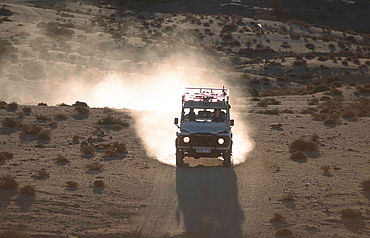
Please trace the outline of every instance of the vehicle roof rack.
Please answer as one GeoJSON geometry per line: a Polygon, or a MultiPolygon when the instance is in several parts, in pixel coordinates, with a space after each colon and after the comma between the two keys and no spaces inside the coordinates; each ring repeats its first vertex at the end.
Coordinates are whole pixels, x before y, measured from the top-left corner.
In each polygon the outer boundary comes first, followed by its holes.
{"type": "Polygon", "coordinates": [[[229,89],[225,88],[226,87],[221,88],[193,87],[185,87],[185,92],[183,96],[183,101],[207,102],[218,102],[222,101],[223,102],[228,103],[229,99],[229,89]]]}

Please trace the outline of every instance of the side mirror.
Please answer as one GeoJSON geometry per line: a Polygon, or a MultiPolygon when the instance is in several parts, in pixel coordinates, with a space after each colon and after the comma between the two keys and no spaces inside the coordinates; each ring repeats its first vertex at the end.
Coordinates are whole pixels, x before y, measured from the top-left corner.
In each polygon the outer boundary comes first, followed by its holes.
{"type": "Polygon", "coordinates": [[[230,126],[234,126],[234,119],[231,119],[230,122],[230,126]]]}
{"type": "Polygon", "coordinates": [[[178,118],[174,118],[174,124],[177,125],[178,125],[178,118]]]}

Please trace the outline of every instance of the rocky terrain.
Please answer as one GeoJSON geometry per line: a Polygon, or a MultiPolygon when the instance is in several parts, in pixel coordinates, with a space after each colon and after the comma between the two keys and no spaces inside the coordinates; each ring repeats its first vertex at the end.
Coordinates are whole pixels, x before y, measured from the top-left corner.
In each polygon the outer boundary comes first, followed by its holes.
{"type": "Polygon", "coordinates": [[[0,14],[0,237],[333,237],[366,237],[370,235],[370,175],[369,139],[370,107],[370,29],[363,18],[370,5],[367,1],[201,1],[10,1],[2,0],[0,14]],[[179,116],[182,92],[185,86],[221,87],[225,85],[231,90],[232,115],[235,119],[233,168],[223,168],[221,159],[186,159],[187,168],[174,168],[174,141],[176,129],[172,119],[179,116]]]}

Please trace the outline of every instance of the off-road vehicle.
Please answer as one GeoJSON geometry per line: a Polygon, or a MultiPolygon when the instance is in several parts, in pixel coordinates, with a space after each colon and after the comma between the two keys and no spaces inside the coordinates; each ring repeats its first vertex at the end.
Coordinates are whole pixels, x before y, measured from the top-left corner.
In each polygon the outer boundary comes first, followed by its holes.
{"type": "Polygon", "coordinates": [[[187,87],[182,98],[182,109],[180,121],[177,117],[173,121],[178,128],[176,142],[176,167],[182,167],[184,163],[184,157],[191,157],[198,159],[201,157],[210,157],[214,158],[223,157],[224,160],[223,165],[228,168],[231,164],[232,146],[232,135],[231,128],[234,124],[234,120],[230,119],[229,89],[223,88],[193,88],[187,87]]]}

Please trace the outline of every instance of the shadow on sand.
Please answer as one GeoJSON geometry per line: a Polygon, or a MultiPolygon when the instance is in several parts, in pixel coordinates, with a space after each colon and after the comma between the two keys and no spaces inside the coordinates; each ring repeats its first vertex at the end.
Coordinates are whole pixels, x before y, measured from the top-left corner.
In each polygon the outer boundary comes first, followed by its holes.
{"type": "Polygon", "coordinates": [[[183,214],[185,229],[185,237],[233,237],[235,238],[242,237],[241,225],[244,218],[243,213],[239,205],[238,198],[237,178],[233,168],[197,167],[195,168],[176,168],[176,175],[177,191],[179,206],[183,214]]]}

